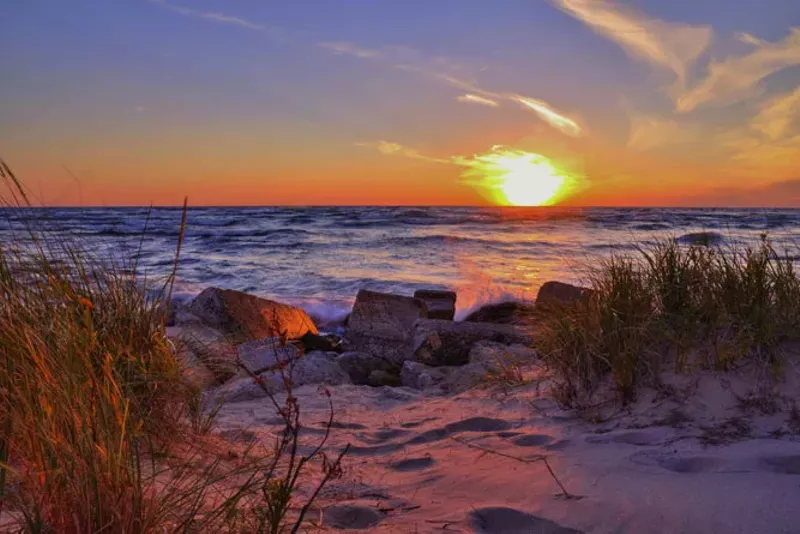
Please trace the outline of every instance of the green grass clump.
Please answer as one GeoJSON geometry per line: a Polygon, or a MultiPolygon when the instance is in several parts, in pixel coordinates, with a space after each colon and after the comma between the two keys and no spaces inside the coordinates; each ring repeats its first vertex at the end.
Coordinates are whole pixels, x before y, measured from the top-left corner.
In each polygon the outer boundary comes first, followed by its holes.
{"type": "Polygon", "coordinates": [[[621,399],[626,402],[634,398],[637,386],[643,379],[656,377],[667,364],[682,372],[698,368],[726,369],[752,358],[780,370],[782,342],[800,336],[800,285],[791,256],[778,253],[764,236],[756,246],[727,249],[704,246],[682,246],[674,240],[660,241],[631,255],[615,254],[590,271],[592,298],[539,315],[537,327],[537,347],[558,378],[560,399],[567,405],[578,405],[587,401],[610,373],[621,399]]]}

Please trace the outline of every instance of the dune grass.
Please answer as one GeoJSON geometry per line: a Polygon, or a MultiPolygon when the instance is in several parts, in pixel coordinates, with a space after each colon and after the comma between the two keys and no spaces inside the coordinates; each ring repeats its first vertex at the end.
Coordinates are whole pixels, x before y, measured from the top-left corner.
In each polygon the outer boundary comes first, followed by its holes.
{"type": "MultiPolygon", "coordinates": [[[[321,485],[309,500],[298,503],[295,494],[311,460],[322,459],[323,484],[340,473],[340,460],[328,461],[320,447],[311,455],[299,456],[300,411],[291,393],[289,376],[285,407],[272,397],[277,412],[285,414],[286,426],[277,443],[262,454],[247,448],[234,463],[204,445],[202,436],[212,430],[214,411],[204,410],[201,394],[192,383],[166,334],[165,323],[175,272],[156,286],[138,273],[135,261],[121,264],[110,257],[95,257],[65,237],[49,235],[39,224],[32,223],[0,244],[0,530],[39,533],[95,533],[204,532],[223,529],[229,532],[297,532],[321,485]]],[[[6,210],[25,210],[25,190],[7,166],[0,160],[0,176],[11,193],[5,198],[6,210]]],[[[176,265],[180,246],[178,235],[176,265]]]]}
{"type": "Polygon", "coordinates": [[[782,362],[781,348],[785,341],[800,337],[800,286],[791,255],[778,253],[764,235],[759,243],[748,247],[684,246],[671,239],[658,242],[628,255],[617,253],[590,270],[592,298],[540,314],[536,337],[539,352],[553,370],[558,382],[558,395],[564,404],[573,406],[588,403],[599,387],[611,377],[617,393],[624,402],[632,401],[642,380],[656,379],[661,369],[669,366],[682,373],[699,368],[728,369],[746,362],[757,361],[779,373],[782,362]]]}

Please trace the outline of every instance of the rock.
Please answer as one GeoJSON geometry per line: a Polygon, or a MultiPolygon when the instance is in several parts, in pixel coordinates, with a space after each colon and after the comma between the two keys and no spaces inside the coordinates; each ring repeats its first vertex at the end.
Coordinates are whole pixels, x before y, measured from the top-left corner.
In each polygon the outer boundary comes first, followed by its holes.
{"type": "Polygon", "coordinates": [[[402,386],[420,390],[428,390],[440,384],[446,377],[446,371],[442,368],[434,368],[415,361],[407,361],[403,363],[400,377],[402,386]]]}
{"type": "Polygon", "coordinates": [[[427,310],[427,317],[432,319],[453,320],[455,313],[455,306],[457,298],[457,294],[451,291],[431,290],[417,290],[414,294],[414,298],[420,299],[425,303],[427,310]]]}
{"type": "MultiPolygon", "coordinates": [[[[282,343],[280,338],[269,338],[261,341],[253,341],[240,344],[237,348],[240,362],[244,365],[252,372],[258,374],[262,372],[267,368],[276,369],[302,357],[303,351],[296,345],[292,343],[282,343]]],[[[248,374],[239,368],[236,372],[244,377],[248,374]]]]}
{"type": "Polygon", "coordinates": [[[486,305],[468,315],[465,319],[466,322],[473,322],[499,324],[528,324],[532,322],[534,318],[535,308],[533,304],[523,302],[511,301],[502,303],[486,305]]]}
{"type": "Polygon", "coordinates": [[[368,385],[375,387],[388,386],[393,387],[397,387],[401,386],[401,378],[397,373],[393,373],[389,371],[379,369],[371,371],[368,377],[368,385]]]}
{"type": "Polygon", "coordinates": [[[537,295],[536,306],[540,308],[547,307],[568,305],[581,302],[586,302],[591,297],[593,290],[589,288],[581,287],[556,281],[548,281],[541,286],[537,295]]]}
{"type": "Polygon", "coordinates": [[[208,288],[198,295],[187,310],[203,322],[240,341],[247,341],[285,335],[289,339],[298,339],[308,333],[319,334],[311,318],[302,309],[261,298],[238,291],[215,288],[208,288]]]}
{"type": "Polygon", "coordinates": [[[342,352],[342,338],[334,334],[314,334],[309,332],[300,338],[300,342],[306,352],[318,351],[329,352],[342,352]]]}
{"type": "Polygon", "coordinates": [[[419,319],[416,324],[412,344],[414,359],[425,364],[435,366],[446,366],[463,365],[469,362],[470,349],[479,341],[492,341],[507,344],[519,343],[524,344],[531,344],[531,338],[515,326],[509,325],[500,325],[485,323],[455,322],[431,319],[419,319]]]}
{"type": "Polygon", "coordinates": [[[364,290],[360,290],[348,321],[345,337],[348,350],[355,350],[377,356],[398,364],[411,357],[411,342],[415,321],[427,317],[427,310],[423,301],[414,298],[364,290]]]}
{"type": "Polygon", "coordinates": [[[173,297],[168,305],[167,310],[166,326],[170,327],[187,325],[192,324],[198,324],[201,322],[199,318],[190,313],[188,308],[191,303],[191,299],[187,297],[173,297]]]}
{"type": "Polygon", "coordinates": [[[455,393],[464,391],[480,383],[486,376],[487,372],[485,367],[479,363],[455,367],[451,366],[441,367],[432,367],[415,361],[405,361],[401,371],[401,385],[413,389],[437,393],[455,393]]]}
{"type": "Polygon", "coordinates": [[[190,365],[195,365],[190,362],[200,362],[205,370],[209,372],[214,378],[213,382],[219,384],[233,377],[238,371],[236,364],[237,349],[234,343],[222,333],[214,329],[198,324],[191,324],[178,327],[171,327],[167,329],[167,335],[176,346],[177,354],[181,357],[190,365]]]}
{"type": "MultiPolygon", "coordinates": [[[[304,385],[317,384],[338,385],[351,383],[348,375],[336,362],[338,354],[334,353],[313,352],[304,355],[295,361],[291,367],[290,375],[292,386],[296,388],[304,385]]],[[[252,378],[239,375],[239,377],[226,383],[216,390],[216,397],[227,402],[238,402],[266,397],[266,393],[252,378]]],[[[285,389],[281,372],[275,371],[268,371],[260,375],[268,389],[274,393],[281,393],[285,389]]]]}
{"type": "Polygon", "coordinates": [[[394,366],[383,358],[360,352],[347,352],[342,354],[337,358],[337,362],[348,374],[353,383],[357,385],[370,385],[370,376],[373,371],[388,371],[394,366]]]}

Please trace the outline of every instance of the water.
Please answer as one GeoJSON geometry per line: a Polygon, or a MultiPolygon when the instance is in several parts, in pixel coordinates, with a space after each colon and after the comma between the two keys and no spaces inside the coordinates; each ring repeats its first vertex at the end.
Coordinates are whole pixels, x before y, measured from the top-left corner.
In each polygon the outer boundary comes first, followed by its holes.
{"type": "MultiPolygon", "coordinates": [[[[800,210],[772,209],[644,209],[472,208],[345,207],[296,208],[255,207],[251,208],[191,208],[179,271],[179,292],[192,295],[209,286],[238,289],[304,307],[318,317],[333,319],[346,314],[359,288],[410,294],[420,288],[456,289],[459,293],[458,306],[460,316],[478,304],[508,298],[533,298],[540,284],[551,279],[578,282],[584,274],[580,266],[593,264],[616,248],[625,250],[661,237],[684,237],[698,231],[714,232],[727,245],[752,242],[767,232],[777,246],[794,249],[800,235],[800,210]]],[[[24,217],[38,219],[41,227],[57,234],[70,235],[90,250],[109,250],[130,258],[141,248],[139,268],[150,277],[164,277],[172,267],[181,217],[180,209],[113,208],[49,209],[26,210],[24,217]]],[[[23,225],[18,212],[0,211],[0,242],[23,225]]]]}

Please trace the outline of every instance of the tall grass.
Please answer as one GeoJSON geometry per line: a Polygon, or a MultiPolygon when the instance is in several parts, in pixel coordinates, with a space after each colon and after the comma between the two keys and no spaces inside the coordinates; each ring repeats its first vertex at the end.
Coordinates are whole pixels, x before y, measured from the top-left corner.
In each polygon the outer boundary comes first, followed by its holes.
{"type": "Polygon", "coordinates": [[[559,394],[564,403],[574,405],[586,402],[609,375],[623,401],[634,399],[637,386],[643,379],[656,378],[663,367],[672,365],[678,371],[690,371],[698,367],[724,369],[755,359],[779,372],[781,363],[781,347],[784,341],[800,337],[800,286],[791,255],[778,253],[764,235],[760,242],[748,247],[683,246],[673,240],[664,240],[639,250],[633,255],[614,254],[591,271],[592,298],[549,313],[540,314],[537,332],[537,342],[540,353],[555,371],[559,384],[559,394]]]}
{"type": "MultiPolygon", "coordinates": [[[[123,265],[108,257],[95,257],[62,236],[51,236],[35,223],[0,242],[0,526],[7,518],[20,533],[135,534],[154,532],[202,532],[224,528],[230,531],[297,532],[312,501],[307,499],[299,515],[294,512],[294,492],[310,460],[322,457],[323,484],[340,473],[341,454],[336,461],[327,461],[320,445],[311,455],[299,457],[300,411],[289,390],[286,408],[272,398],[278,413],[292,413],[276,446],[260,457],[249,450],[233,466],[205,448],[196,438],[210,430],[213,421],[203,417],[199,391],[193,386],[166,335],[165,322],[175,271],[159,285],[148,283],[137,272],[136,261],[123,265]]],[[[0,159],[0,178],[9,189],[5,207],[25,220],[26,191],[0,159]]]]}

